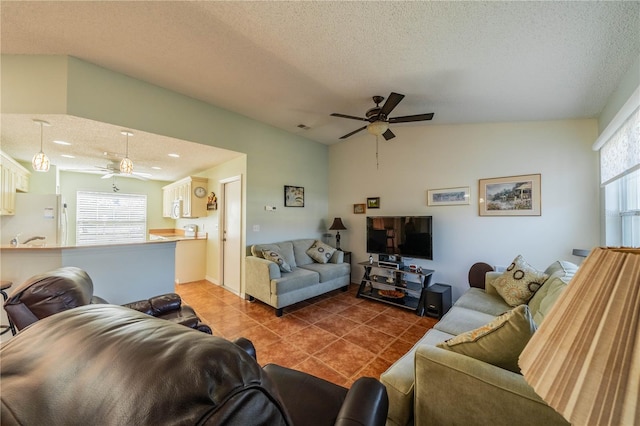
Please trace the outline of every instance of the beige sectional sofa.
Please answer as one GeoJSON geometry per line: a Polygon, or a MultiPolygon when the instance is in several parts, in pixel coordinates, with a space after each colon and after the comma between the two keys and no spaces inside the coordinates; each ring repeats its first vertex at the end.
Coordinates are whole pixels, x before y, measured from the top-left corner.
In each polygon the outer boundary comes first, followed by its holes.
{"type": "Polygon", "coordinates": [[[246,257],[246,294],[276,308],[276,315],[281,316],[284,307],[294,304],[339,288],[346,289],[350,281],[350,264],[344,262],[344,252],[327,246],[314,239],[298,239],[269,244],[258,244],[250,247],[251,255],[246,257]],[[320,262],[309,255],[311,249],[318,246],[327,250],[328,256],[320,262]],[[265,259],[264,251],[277,253],[290,268],[283,268],[275,261],[265,259]]]}
{"type": "MultiPolygon", "coordinates": [[[[388,425],[553,425],[564,425],[569,424],[542,400],[526,382],[521,374],[436,346],[458,335],[482,327],[491,322],[498,316],[513,309],[498,293],[494,285],[501,272],[488,272],[484,289],[471,288],[460,297],[448,313],[407,353],[382,374],[380,379],[387,389],[389,401],[388,425]]],[[[527,304],[526,309],[532,322],[532,333],[542,321],[577,270],[577,265],[564,261],[556,261],[544,271],[548,277],[527,304]]]]}

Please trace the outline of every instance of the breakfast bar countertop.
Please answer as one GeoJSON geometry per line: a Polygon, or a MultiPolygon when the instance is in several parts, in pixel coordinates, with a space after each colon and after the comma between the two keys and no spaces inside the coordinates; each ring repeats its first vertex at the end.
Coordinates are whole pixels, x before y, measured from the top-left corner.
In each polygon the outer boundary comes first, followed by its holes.
{"type": "Polygon", "coordinates": [[[30,251],[45,250],[74,249],[92,247],[131,246],[145,244],[152,244],[173,242],[180,241],[203,240],[207,240],[207,233],[198,232],[196,236],[190,237],[184,236],[184,231],[179,229],[150,229],[148,237],[146,241],[133,243],[117,243],[107,244],[85,245],[80,246],[76,245],[67,245],[43,243],[38,240],[28,244],[17,244],[19,245],[4,244],[0,245],[0,250],[5,251],[17,251],[32,250],[30,251]]]}

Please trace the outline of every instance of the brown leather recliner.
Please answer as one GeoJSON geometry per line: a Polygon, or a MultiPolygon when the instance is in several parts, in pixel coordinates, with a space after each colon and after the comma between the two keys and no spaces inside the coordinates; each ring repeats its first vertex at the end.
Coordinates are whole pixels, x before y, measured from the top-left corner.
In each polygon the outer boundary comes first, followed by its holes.
{"type": "MultiPolygon", "coordinates": [[[[18,331],[39,320],[63,311],[93,303],[109,303],[103,299],[93,295],[93,282],[85,271],[76,267],[64,267],[31,277],[15,289],[4,304],[5,311],[18,331]]],[[[189,305],[183,305],[180,296],[174,293],[169,293],[144,300],[128,303],[123,306],[145,313],[152,316],[164,319],[211,334],[212,330],[208,325],[201,323],[194,310],[189,305]]]]}
{"type": "Polygon", "coordinates": [[[359,378],[349,390],[301,372],[274,366],[261,367],[252,356],[232,342],[184,328],[116,305],[89,305],[63,312],[37,322],[0,347],[0,379],[2,386],[0,413],[3,425],[32,424],[65,425],[70,424],[161,425],[329,425],[383,425],[386,420],[388,401],[385,387],[376,379],[359,378]]]}

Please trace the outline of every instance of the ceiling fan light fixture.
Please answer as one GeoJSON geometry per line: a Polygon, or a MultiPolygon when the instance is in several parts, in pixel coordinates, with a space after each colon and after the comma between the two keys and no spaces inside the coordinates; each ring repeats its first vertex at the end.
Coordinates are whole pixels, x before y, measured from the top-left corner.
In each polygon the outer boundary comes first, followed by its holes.
{"type": "Polygon", "coordinates": [[[126,151],[125,158],[122,159],[119,166],[119,169],[121,173],[129,175],[133,173],[133,164],[132,160],[128,156],[128,137],[133,135],[133,133],[129,131],[121,131],[121,134],[126,136],[126,151]]]}
{"type": "Polygon", "coordinates": [[[381,135],[388,130],[389,126],[388,122],[383,121],[379,120],[376,120],[368,125],[367,127],[367,131],[371,134],[372,134],[376,136],[380,136],[381,135]]]}
{"type": "Polygon", "coordinates": [[[39,124],[41,129],[41,146],[40,150],[32,159],[32,166],[34,171],[43,172],[48,172],[50,168],[50,160],[43,151],[43,126],[50,126],[50,123],[42,120],[34,119],[33,121],[39,124]]]}

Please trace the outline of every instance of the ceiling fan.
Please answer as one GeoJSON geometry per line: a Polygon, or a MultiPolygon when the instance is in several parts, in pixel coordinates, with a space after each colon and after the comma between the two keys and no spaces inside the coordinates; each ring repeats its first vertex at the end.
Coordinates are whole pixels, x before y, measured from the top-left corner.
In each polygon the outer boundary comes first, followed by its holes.
{"type": "Polygon", "coordinates": [[[105,167],[97,166],[94,167],[99,171],[103,171],[104,173],[101,179],[108,179],[114,176],[129,177],[145,181],[152,176],[148,173],[137,172],[125,173],[121,172],[119,167],[119,163],[111,161],[105,167]]]}
{"type": "Polygon", "coordinates": [[[389,117],[389,115],[405,96],[392,91],[388,98],[381,108],[379,105],[385,98],[381,96],[373,96],[372,98],[376,106],[368,110],[365,114],[365,118],[358,117],[337,113],[332,113],[331,116],[369,122],[369,124],[347,134],[338,139],[345,139],[365,129],[377,136],[382,136],[387,140],[394,138],[395,134],[389,128],[389,124],[432,120],[434,113],[421,114],[415,115],[396,117],[389,117]]]}

